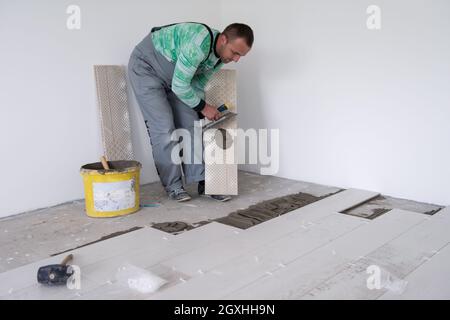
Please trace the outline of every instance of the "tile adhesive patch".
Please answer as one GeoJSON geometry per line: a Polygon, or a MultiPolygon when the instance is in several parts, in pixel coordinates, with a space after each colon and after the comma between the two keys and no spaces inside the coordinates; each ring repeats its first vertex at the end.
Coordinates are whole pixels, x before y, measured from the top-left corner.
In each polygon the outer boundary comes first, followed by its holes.
{"type": "Polygon", "coordinates": [[[108,160],[134,160],[131,139],[131,127],[128,110],[127,86],[124,67],[116,65],[95,65],[94,69],[97,91],[99,115],[101,128],[104,153],[108,160]]]}
{"type": "Polygon", "coordinates": [[[242,229],[246,229],[256,225],[305,206],[335,194],[344,190],[339,190],[336,192],[320,196],[316,196],[306,193],[301,192],[280,197],[260,202],[245,209],[235,211],[224,217],[213,220],[202,221],[192,225],[188,225],[187,223],[178,221],[153,224],[152,227],[165,232],[175,234],[195,228],[214,221],[242,229]]]}
{"type": "MultiPolygon", "coordinates": [[[[237,150],[233,133],[237,127],[237,118],[235,117],[224,121],[217,127],[205,131],[203,137],[205,149],[205,194],[230,195],[238,195],[238,181],[237,150]]],[[[230,111],[237,113],[236,84],[236,71],[232,70],[222,69],[214,75],[205,88],[205,98],[207,103],[217,106],[227,103],[230,111]]]]}
{"type": "Polygon", "coordinates": [[[84,247],[100,242],[106,240],[125,234],[131,232],[142,229],[144,227],[133,227],[127,230],[115,232],[102,237],[100,239],[93,241],[87,243],[76,247],[59,252],[49,255],[51,256],[55,256],[75,250],[84,247]]]}
{"type": "Polygon", "coordinates": [[[300,208],[312,203],[323,199],[336,193],[329,194],[322,196],[316,196],[306,193],[299,192],[298,193],[279,197],[261,202],[251,206],[246,209],[239,210],[231,213],[227,216],[214,220],[218,222],[242,229],[246,229],[263,222],[272,219],[289,212],[300,208]]]}
{"type": "Polygon", "coordinates": [[[342,213],[372,220],[382,215],[391,210],[396,209],[402,209],[402,210],[432,215],[445,207],[426,203],[422,203],[415,201],[397,198],[392,197],[383,195],[379,195],[379,196],[368,201],[348,209],[341,212],[342,213]]]}

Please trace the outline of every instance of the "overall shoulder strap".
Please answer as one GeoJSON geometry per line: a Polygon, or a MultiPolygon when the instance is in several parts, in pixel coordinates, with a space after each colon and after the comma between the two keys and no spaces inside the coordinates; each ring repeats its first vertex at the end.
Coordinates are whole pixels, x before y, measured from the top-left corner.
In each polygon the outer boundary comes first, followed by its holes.
{"type": "MultiPolygon", "coordinates": [[[[195,23],[203,25],[208,31],[209,32],[210,40],[210,46],[208,54],[204,60],[203,59],[202,63],[208,60],[209,57],[212,51],[212,50],[214,39],[213,33],[210,27],[207,25],[203,23],[193,22],[183,22],[186,23],[195,23]]],[[[163,25],[165,26],[153,27],[150,32],[154,32],[160,30],[160,29],[176,25],[181,23],[172,23],[174,24],[163,25]]]]}

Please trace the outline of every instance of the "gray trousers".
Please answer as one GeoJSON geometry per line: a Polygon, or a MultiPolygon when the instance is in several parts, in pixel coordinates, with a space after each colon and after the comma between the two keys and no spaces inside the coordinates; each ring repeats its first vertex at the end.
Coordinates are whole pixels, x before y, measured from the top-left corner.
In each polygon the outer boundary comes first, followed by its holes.
{"type": "MultiPolygon", "coordinates": [[[[179,128],[187,129],[191,135],[191,154],[194,155],[194,147],[193,138],[194,122],[199,120],[199,114],[180,100],[171,90],[171,83],[175,65],[155,50],[151,38],[151,33],[136,46],[131,55],[128,66],[129,79],[145,121],[150,138],[155,165],[161,181],[166,191],[170,192],[182,187],[182,173],[180,165],[174,163],[171,159],[172,150],[179,142],[171,140],[172,131],[179,128]]],[[[204,180],[204,164],[194,164],[182,164],[185,178],[187,184],[204,180]]]]}

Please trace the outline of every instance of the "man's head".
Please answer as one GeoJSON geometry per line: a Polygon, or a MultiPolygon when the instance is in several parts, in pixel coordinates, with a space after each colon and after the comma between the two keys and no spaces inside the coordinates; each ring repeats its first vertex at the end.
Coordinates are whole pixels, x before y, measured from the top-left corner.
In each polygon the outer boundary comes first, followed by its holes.
{"type": "Polygon", "coordinates": [[[225,28],[223,32],[219,36],[217,40],[216,47],[216,51],[223,63],[228,63],[232,61],[238,62],[241,56],[245,56],[250,50],[252,46],[254,38],[252,29],[248,25],[237,23],[233,23],[225,28]]]}

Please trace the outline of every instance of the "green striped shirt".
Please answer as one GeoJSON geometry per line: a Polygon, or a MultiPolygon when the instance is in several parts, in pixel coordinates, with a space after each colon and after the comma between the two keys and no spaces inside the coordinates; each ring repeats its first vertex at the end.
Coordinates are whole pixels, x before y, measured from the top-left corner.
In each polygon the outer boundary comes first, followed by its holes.
{"type": "Polygon", "coordinates": [[[203,109],[205,102],[204,88],[211,76],[224,65],[216,55],[214,47],[219,31],[212,29],[213,39],[211,39],[208,29],[204,25],[197,23],[180,23],[172,26],[164,27],[152,33],[152,38],[155,49],[171,62],[175,63],[175,67],[172,82],[172,91],[176,94],[179,99],[192,108],[199,110],[203,109]],[[213,47],[209,55],[209,51],[212,40],[213,47]]]}

